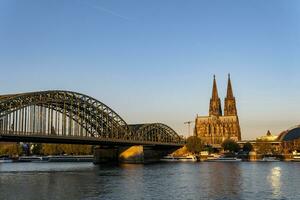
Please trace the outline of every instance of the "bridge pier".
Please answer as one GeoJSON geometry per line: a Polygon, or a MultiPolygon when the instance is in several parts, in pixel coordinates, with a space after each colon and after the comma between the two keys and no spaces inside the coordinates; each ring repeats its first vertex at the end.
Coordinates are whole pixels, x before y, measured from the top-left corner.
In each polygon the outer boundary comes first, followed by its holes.
{"type": "Polygon", "coordinates": [[[152,146],[151,145],[147,146],[137,145],[139,146],[112,147],[96,147],[94,150],[94,164],[115,163],[120,163],[141,164],[159,162],[162,157],[167,155],[177,150],[177,148],[171,148],[152,146]]]}
{"type": "Polygon", "coordinates": [[[144,161],[144,149],[142,145],[138,145],[136,146],[131,146],[123,147],[119,147],[119,163],[143,163],[144,161]]]}
{"type": "Polygon", "coordinates": [[[162,158],[167,155],[172,153],[178,149],[176,148],[164,148],[153,146],[143,146],[144,158],[143,163],[150,163],[159,162],[161,158],[162,158]]]}
{"type": "Polygon", "coordinates": [[[95,147],[94,150],[94,164],[114,163],[118,163],[118,148],[114,147],[110,147],[102,146],[100,147],[95,147]]]}

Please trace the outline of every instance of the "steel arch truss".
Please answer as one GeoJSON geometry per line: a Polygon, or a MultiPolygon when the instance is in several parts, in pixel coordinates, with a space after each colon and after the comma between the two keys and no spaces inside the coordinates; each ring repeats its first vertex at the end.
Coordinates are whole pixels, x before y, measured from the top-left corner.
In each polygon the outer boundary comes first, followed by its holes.
{"type": "Polygon", "coordinates": [[[180,143],[183,141],[181,137],[171,128],[168,126],[164,124],[158,123],[152,123],[148,124],[130,125],[130,126],[135,133],[134,136],[135,139],[140,140],[156,142],[173,143],[180,143]]]}
{"type": "Polygon", "coordinates": [[[5,132],[12,132],[20,134],[58,135],[69,136],[75,136],[103,138],[125,139],[130,138],[131,134],[129,127],[123,119],[114,111],[104,104],[91,97],[78,93],[66,91],[46,91],[42,92],[37,92],[20,94],[7,96],[4,98],[0,98],[0,129],[5,132]]]}
{"type": "Polygon", "coordinates": [[[169,127],[163,124],[146,124],[134,126],[130,126],[115,112],[110,108],[101,102],[89,96],[74,92],[68,91],[44,91],[40,92],[35,92],[0,96],[0,139],[4,137],[13,136],[17,138],[16,141],[20,141],[27,137],[45,138],[44,142],[48,142],[47,138],[62,139],[60,138],[70,139],[75,138],[79,141],[93,141],[93,143],[110,144],[118,144],[122,143],[135,144],[183,144],[181,138],[169,127]]]}

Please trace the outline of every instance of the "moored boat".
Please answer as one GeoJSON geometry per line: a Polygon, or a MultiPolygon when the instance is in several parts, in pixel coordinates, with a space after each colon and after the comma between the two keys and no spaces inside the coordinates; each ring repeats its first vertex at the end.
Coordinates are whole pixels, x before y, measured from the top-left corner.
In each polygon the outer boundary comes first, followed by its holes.
{"type": "Polygon", "coordinates": [[[0,163],[10,163],[14,161],[8,157],[3,157],[1,158],[0,159],[0,163]]]}
{"type": "Polygon", "coordinates": [[[265,157],[262,159],[258,161],[262,162],[277,162],[281,161],[277,158],[273,156],[268,156],[266,157],[265,157]]]}
{"type": "Polygon", "coordinates": [[[300,153],[299,153],[296,151],[293,152],[293,157],[291,161],[296,162],[300,162],[300,153]]]}
{"type": "Polygon", "coordinates": [[[214,158],[206,160],[209,162],[241,162],[242,160],[242,159],[234,157],[218,157],[220,158],[214,158]]]}
{"type": "Polygon", "coordinates": [[[214,160],[220,158],[220,155],[216,154],[209,154],[206,159],[206,161],[209,160],[214,160]]]}
{"type": "Polygon", "coordinates": [[[94,157],[91,155],[76,156],[72,156],[65,155],[61,156],[48,156],[47,159],[48,157],[48,162],[93,162],[94,157]]]}
{"type": "Polygon", "coordinates": [[[290,161],[296,162],[300,162],[300,156],[293,156],[293,159],[290,161]]]}
{"type": "Polygon", "coordinates": [[[91,155],[76,156],[66,155],[62,155],[60,156],[23,156],[19,157],[18,162],[92,162],[94,157],[91,155]]]}
{"type": "Polygon", "coordinates": [[[20,158],[19,156],[18,162],[43,162],[48,161],[41,156],[21,156],[20,158]]]}
{"type": "Polygon", "coordinates": [[[171,155],[167,155],[169,156],[166,156],[161,159],[160,160],[160,161],[171,162],[195,162],[197,161],[197,157],[193,155],[181,156],[176,157],[171,155]]]}

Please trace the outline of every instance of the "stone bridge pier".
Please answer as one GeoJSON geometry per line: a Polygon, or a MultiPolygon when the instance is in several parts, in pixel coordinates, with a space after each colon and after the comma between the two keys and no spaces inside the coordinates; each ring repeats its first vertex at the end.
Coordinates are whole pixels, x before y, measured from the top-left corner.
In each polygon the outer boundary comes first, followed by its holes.
{"type": "Polygon", "coordinates": [[[123,163],[140,164],[157,162],[163,157],[177,150],[180,147],[165,147],[149,145],[144,146],[142,145],[138,145],[136,146],[129,146],[115,147],[103,146],[99,147],[95,147],[94,152],[94,164],[117,163],[123,163]]]}

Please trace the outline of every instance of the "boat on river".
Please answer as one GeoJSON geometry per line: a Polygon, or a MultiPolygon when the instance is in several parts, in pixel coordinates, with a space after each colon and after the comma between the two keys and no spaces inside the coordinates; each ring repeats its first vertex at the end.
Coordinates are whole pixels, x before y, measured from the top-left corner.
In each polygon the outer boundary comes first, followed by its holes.
{"type": "Polygon", "coordinates": [[[160,161],[169,162],[197,162],[197,157],[193,155],[181,156],[176,157],[171,155],[167,155],[169,156],[166,156],[161,159],[160,160],[160,161]]]}
{"type": "Polygon", "coordinates": [[[19,156],[18,162],[47,162],[47,159],[43,158],[45,157],[39,156],[21,156],[20,158],[19,156]]]}
{"type": "Polygon", "coordinates": [[[216,154],[209,154],[208,156],[207,154],[206,161],[210,160],[214,160],[220,158],[220,155],[216,154]]]}
{"type": "Polygon", "coordinates": [[[296,162],[300,162],[300,153],[299,153],[296,151],[293,152],[293,157],[291,161],[296,162]]]}
{"type": "Polygon", "coordinates": [[[300,162],[300,156],[293,156],[293,159],[290,161],[296,162],[300,162]]]}
{"type": "Polygon", "coordinates": [[[217,158],[213,158],[206,160],[209,162],[241,162],[242,160],[242,159],[235,157],[223,157],[221,156],[217,158]]]}
{"type": "Polygon", "coordinates": [[[265,157],[258,161],[263,162],[277,162],[281,161],[277,158],[273,156],[269,156],[265,157]]]}
{"type": "Polygon", "coordinates": [[[23,156],[19,157],[18,162],[92,162],[94,158],[92,155],[73,156],[71,155],[61,155],[59,156],[23,156]]]}
{"type": "Polygon", "coordinates": [[[49,163],[50,162],[93,162],[94,157],[91,155],[75,156],[67,155],[64,155],[60,156],[48,156],[47,158],[49,163]]]}
{"type": "Polygon", "coordinates": [[[14,161],[8,157],[1,157],[0,159],[0,163],[10,163],[14,161]]]}

